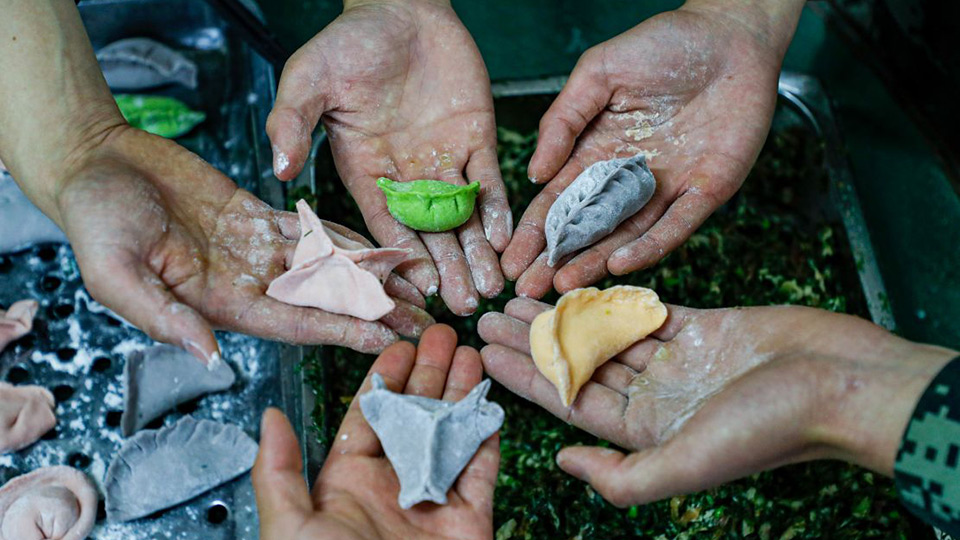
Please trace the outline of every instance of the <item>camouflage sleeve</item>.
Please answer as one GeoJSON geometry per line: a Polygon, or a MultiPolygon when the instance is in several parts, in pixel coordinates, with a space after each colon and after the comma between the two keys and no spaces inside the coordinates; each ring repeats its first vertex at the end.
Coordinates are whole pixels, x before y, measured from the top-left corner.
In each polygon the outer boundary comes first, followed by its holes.
{"type": "Polygon", "coordinates": [[[894,467],[895,480],[902,501],[909,510],[925,521],[951,535],[960,536],[960,451],[960,356],[950,362],[933,380],[922,396],[916,407],[902,439],[894,467]]]}

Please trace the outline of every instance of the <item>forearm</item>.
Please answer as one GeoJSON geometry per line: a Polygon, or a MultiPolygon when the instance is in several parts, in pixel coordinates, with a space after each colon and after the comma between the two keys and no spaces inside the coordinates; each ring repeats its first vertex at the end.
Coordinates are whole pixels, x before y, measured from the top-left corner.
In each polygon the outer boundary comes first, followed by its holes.
{"type": "Polygon", "coordinates": [[[0,74],[0,152],[0,156],[26,194],[48,215],[60,222],[55,202],[58,185],[87,147],[94,145],[113,127],[124,123],[104,80],[73,0],[0,0],[0,74]]]}
{"type": "Polygon", "coordinates": [[[806,0],[687,0],[681,9],[709,14],[714,17],[723,17],[750,31],[753,36],[762,43],[774,49],[778,58],[782,59],[793,37],[801,13],[806,0]]]}

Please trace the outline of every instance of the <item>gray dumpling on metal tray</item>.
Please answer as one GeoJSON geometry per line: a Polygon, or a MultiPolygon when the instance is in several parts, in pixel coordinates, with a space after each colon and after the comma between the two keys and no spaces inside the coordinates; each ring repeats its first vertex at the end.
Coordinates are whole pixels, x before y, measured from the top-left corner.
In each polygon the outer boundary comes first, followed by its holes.
{"type": "Polygon", "coordinates": [[[549,210],[545,224],[545,234],[547,242],[548,264],[552,267],[564,256],[590,245],[612,232],[624,221],[641,210],[654,194],[656,182],[643,154],[630,157],[598,162],[585,169],[559,196],[549,210]]]}
{"type": "Polygon", "coordinates": [[[142,350],[133,352],[127,359],[123,375],[124,395],[124,410],[121,419],[121,425],[124,436],[128,437],[176,406],[209,393],[225,390],[234,384],[236,377],[230,366],[221,359],[207,367],[192,355],[182,349],[168,345],[158,345],[142,350]]]}
{"type": "Polygon", "coordinates": [[[259,446],[238,426],[206,420],[198,420],[186,415],[174,425],[157,430],[143,430],[126,441],[109,467],[104,481],[105,503],[108,520],[112,522],[128,521],[144,517],[187,501],[248,472],[253,466],[259,446]]]}
{"type": "Polygon", "coordinates": [[[147,38],[129,38],[112,43],[100,49],[96,55],[108,85],[111,89],[133,91],[150,89],[169,84],[179,84],[191,89],[196,89],[197,85],[198,69],[195,63],[179,53],[162,44],[147,38]]]}
{"type": "Polygon", "coordinates": [[[7,172],[0,172],[0,254],[13,253],[40,243],[67,243],[67,238],[57,225],[39,210],[23,193],[17,184],[7,172]]]}

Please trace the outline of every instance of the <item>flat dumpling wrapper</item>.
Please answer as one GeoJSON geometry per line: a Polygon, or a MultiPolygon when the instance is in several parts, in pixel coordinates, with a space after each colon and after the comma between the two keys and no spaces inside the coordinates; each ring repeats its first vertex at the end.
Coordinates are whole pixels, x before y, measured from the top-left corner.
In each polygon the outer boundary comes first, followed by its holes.
{"type": "Polygon", "coordinates": [[[8,383],[0,382],[0,454],[17,451],[34,443],[56,425],[55,406],[54,396],[46,389],[38,386],[14,386],[8,383]]]}
{"type": "Polygon", "coordinates": [[[531,351],[536,367],[557,389],[564,406],[571,405],[584,384],[588,382],[598,367],[662,326],[667,316],[667,310],[654,291],[642,287],[616,286],[602,291],[595,288],[576,289],[563,295],[554,309],[544,312],[537,316],[531,326],[530,337],[531,351]]]}
{"type": "Polygon", "coordinates": [[[197,420],[187,415],[172,426],[157,430],[143,430],[126,441],[109,467],[104,482],[107,516],[109,521],[122,522],[141,518],[190,500],[249,471],[255,462],[258,445],[237,426],[205,420],[197,420]]]}
{"type": "Polygon", "coordinates": [[[225,390],[234,384],[236,377],[230,366],[221,360],[208,366],[203,364],[192,355],[182,349],[168,345],[158,345],[131,354],[127,359],[124,371],[124,409],[121,421],[122,433],[128,437],[176,406],[209,393],[225,390]]]}
{"type": "Polygon", "coordinates": [[[179,84],[194,90],[197,86],[198,69],[195,63],[179,53],[160,43],[148,38],[129,38],[112,43],[99,50],[96,55],[109,87],[114,90],[136,91],[149,89],[169,84],[179,84]]]}
{"type": "Polygon", "coordinates": [[[630,157],[598,162],[585,169],[558,197],[549,210],[545,223],[545,234],[547,242],[548,264],[553,267],[563,256],[591,245],[612,232],[624,221],[641,210],[654,194],[656,183],[643,154],[630,157]]]}
{"type": "Polygon", "coordinates": [[[11,480],[0,489],[0,540],[84,540],[91,532],[95,524],[98,502],[96,489],[88,477],[79,471],[65,466],[57,466],[39,469],[11,480]]]}

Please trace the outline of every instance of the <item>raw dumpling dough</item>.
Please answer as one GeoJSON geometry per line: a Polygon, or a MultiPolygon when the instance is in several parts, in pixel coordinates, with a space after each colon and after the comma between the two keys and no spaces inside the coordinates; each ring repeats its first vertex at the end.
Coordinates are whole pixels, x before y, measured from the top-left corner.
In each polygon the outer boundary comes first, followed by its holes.
{"type": "Polygon", "coordinates": [[[460,186],[436,180],[417,180],[406,182],[398,182],[385,178],[379,178],[377,184],[385,195],[389,212],[402,224],[415,230],[430,232],[444,232],[458,227],[467,221],[474,211],[475,203],[481,187],[478,181],[465,186],[460,186]]]}
{"type": "Polygon", "coordinates": [[[98,495],[91,481],[81,472],[68,467],[58,466],[39,469],[11,480],[0,489],[0,540],[84,540],[91,532],[95,524],[98,502],[98,495]]]}
{"type": "Polygon", "coordinates": [[[240,427],[185,416],[174,425],[157,430],[142,430],[126,441],[109,467],[104,481],[105,503],[108,520],[114,522],[134,520],[187,501],[251,470],[256,458],[258,446],[240,427]]]}
{"type": "Polygon", "coordinates": [[[16,252],[36,244],[49,242],[66,243],[67,238],[57,225],[38,209],[22,192],[19,187],[9,174],[0,171],[0,254],[16,252]]]}
{"type": "Polygon", "coordinates": [[[406,394],[398,394],[388,390],[380,373],[372,376],[373,389],[359,397],[362,413],[377,435],[398,477],[401,487],[397,502],[404,510],[424,501],[446,504],[448,491],[484,441],[499,430],[506,415],[500,406],[485,399],[491,384],[489,380],[482,381],[466,396],[456,403],[406,394]]]}
{"type": "Polygon", "coordinates": [[[601,365],[659,328],[667,318],[667,311],[655,292],[645,288],[629,286],[617,286],[601,291],[595,288],[576,289],[562,296],[554,309],[541,313],[533,322],[530,332],[530,342],[533,359],[540,372],[556,387],[565,407],[572,404],[581,388],[601,365]]]}
{"type": "Polygon", "coordinates": [[[0,308],[0,353],[11,342],[16,340],[30,332],[33,326],[33,320],[40,305],[35,300],[21,300],[11,305],[9,309],[5,311],[0,308]]]}
{"type": "Polygon", "coordinates": [[[54,396],[47,389],[37,386],[14,386],[8,383],[0,382],[0,454],[16,451],[31,445],[56,425],[54,396]]]}
{"type": "Polygon", "coordinates": [[[219,361],[209,366],[203,364],[192,355],[182,349],[168,345],[158,345],[144,350],[133,352],[127,359],[124,371],[124,410],[121,419],[121,425],[124,436],[128,437],[176,406],[206,394],[224,390],[233,385],[237,376],[226,362],[219,361]]]}
{"type": "Polygon", "coordinates": [[[394,268],[411,257],[411,250],[391,248],[369,248],[325,228],[320,220],[303,199],[296,203],[300,218],[301,234],[290,270],[271,282],[265,294],[287,304],[317,308],[328,312],[352,316],[369,321],[378,320],[393,310],[396,304],[384,291],[383,282],[394,268]]]}
{"type": "Polygon", "coordinates": [[[133,91],[144,90],[172,83],[177,83],[194,90],[197,86],[198,69],[196,64],[179,53],[162,44],[147,38],[129,38],[112,43],[99,50],[96,55],[108,85],[111,89],[133,91]]]}

